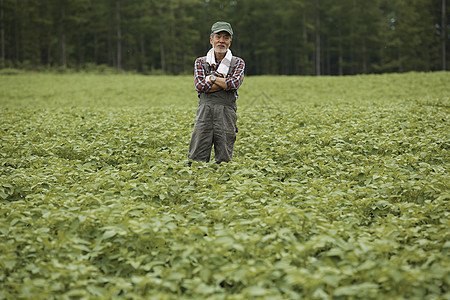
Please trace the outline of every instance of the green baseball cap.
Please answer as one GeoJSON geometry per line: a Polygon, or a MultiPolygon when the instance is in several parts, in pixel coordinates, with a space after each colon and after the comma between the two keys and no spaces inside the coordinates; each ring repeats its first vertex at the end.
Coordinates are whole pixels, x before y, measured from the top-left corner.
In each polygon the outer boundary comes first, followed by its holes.
{"type": "Polygon", "coordinates": [[[233,36],[233,32],[232,28],[230,24],[226,22],[222,22],[220,21],[215,23],[214,23],[211,28],[211,32],[214,33],[218,33],[223,31],[227,32],[232,36],[233,36]]]}

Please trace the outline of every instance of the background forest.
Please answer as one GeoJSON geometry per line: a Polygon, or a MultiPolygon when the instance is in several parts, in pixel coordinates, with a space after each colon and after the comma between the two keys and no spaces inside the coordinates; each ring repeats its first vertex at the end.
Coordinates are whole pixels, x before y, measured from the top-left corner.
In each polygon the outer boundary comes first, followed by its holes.
{"type": "Polygon", "coordinates": [[[243,58],[247,64],[246,72],[251,75],[268,74],[307,75],[339,75],[369,73],[448,70],[447,46],[450,32],[447,23],[447,9],[445,0],[279,0],[163,0],[46,0],[0,0],[0,41],[1,47],[0,68],[19,68],[41,70],[50,68],[97,69],[109,67],[148,74],[191,74],[194,59],[205,54],[209,48],[209,32],[211,24],[219,19],[232,23],[235,34],[231,48],[234,54],[243,58]]]}

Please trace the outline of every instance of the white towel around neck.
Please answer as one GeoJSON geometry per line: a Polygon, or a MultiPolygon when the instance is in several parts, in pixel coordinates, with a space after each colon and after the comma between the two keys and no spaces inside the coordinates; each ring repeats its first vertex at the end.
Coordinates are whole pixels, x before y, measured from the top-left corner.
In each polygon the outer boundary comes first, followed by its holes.
{"type": "MultiPolygon", "coordinates": [[[[227,52],[225,56],[220,63],[218,68],[217,68],[216,72],[222,74],[224,78],[225,77],[226,77],[229,71],[230,65],[231,65],[232,53],[230,49],[227,49],[227,52]]],[[[211,48],[208,52],[206,58],[207,56],[207,63],[211,66],[216,65],[216,61],[214,52],[214,48],[211,48]]]]}

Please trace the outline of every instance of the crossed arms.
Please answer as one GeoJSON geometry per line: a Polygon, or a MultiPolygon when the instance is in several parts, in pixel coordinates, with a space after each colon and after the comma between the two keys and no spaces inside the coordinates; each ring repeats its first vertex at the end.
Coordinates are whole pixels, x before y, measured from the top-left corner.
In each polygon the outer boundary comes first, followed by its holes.
{"type": "Polygon", "coordinates": [[[198,93],[204,92],[207,93],[215,92],[221,90],[229,90],[236,91],[240,86],[243,80],[244,76],[245,62],[241,58],[237,58],[236,63],[230,77],[226,78],[216,76],[216,79],[214,84],[206,80],[207,75],[203,67],[203,62],[202,58],[197,58],[195,62],[194,71],[194,78],[195,88],[198,93]]]}

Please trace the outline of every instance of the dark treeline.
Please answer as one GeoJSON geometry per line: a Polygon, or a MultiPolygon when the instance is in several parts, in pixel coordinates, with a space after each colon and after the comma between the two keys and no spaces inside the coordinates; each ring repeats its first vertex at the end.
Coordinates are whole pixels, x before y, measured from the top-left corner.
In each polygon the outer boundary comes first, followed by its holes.
{"type": "Polygon", "coordinates": [[[0,68],[18,68],[39,69],[57,67],[79,69],[106,66],[149,74],[188,74],[192,73],[194,58],[205,54],[209,48],[209,32],[211,24],[219,19],[232,23],[235,34],[231,48],[235,54],[245,59],[247,66],[247,74],[332,75],[391,72],[446,70],[448,65],[447,45],[450,31],[447,25],[447,9],[445,0],[242,0],[45,0],[0,0],[0,41],[1,47],[0,68]]]}

